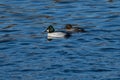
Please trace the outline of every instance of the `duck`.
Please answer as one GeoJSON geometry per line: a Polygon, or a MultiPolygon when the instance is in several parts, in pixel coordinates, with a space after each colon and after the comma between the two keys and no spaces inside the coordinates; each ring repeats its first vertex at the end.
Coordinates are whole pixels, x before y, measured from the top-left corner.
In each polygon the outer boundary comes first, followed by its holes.
{"type": "Polygon", "coordinates": [[[51,25],[49,25],[47,29],[44,31],[48,33],[47,34],[48,39],[63,38],[67,38],[71,36],[69,33],[60,31],[55,31],[54,27],[51,25]]]}
{"type": "Polygon", "coordinates": [[[83,28],[77,27],[72,27],[72,25],[70,24],[66,24],[65,26],[65,30],[68,32],[86,32],[83,28]]]}

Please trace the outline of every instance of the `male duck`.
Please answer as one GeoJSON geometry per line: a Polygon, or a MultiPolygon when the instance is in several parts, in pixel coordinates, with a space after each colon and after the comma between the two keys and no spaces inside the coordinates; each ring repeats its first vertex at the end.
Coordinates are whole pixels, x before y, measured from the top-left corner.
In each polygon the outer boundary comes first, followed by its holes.
{"type": "Polygon", "coordinates": [[[70,34],[69,33],[61,32],[56,32],[52,25],[48,26],[48,28],[46,29],[46,33],[47,32],[49,33],[47,35],[49,39],[58,38],[66,38],[70,37],[70,34]]]}
{"type": "Polygon", "coordinates": [[[72,27],[72,25],[70,24],[66,24],[65,28],[67,32],[87,32],[82,28],[76,27],[72,27]]]}

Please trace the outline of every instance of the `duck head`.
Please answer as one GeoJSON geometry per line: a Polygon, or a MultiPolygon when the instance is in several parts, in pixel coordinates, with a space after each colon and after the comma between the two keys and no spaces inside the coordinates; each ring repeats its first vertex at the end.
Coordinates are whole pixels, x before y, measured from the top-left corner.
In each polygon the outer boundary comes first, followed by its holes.
{"type": "Polygon", "coordinates": [[[66,24],[65,28],[68,29],[72,29],[72,25],[70,24],[66,24]]]}
{"type": "Polygon", "coordinates": [[[55,30],[51,24],[50,27],[49,25],[45,32],[51,33],[55,31],[55,30]]]}

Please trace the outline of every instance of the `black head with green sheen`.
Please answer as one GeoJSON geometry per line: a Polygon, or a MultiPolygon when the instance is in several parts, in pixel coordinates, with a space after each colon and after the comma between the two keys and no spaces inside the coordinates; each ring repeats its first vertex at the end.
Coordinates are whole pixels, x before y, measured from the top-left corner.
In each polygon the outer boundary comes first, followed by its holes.
{"type": "Polygon", "coordinates": [[[49,33],[51,33],[55,31],[55,30],[51,24],[50,27],[49,25],[46,31],[49,33]]]}

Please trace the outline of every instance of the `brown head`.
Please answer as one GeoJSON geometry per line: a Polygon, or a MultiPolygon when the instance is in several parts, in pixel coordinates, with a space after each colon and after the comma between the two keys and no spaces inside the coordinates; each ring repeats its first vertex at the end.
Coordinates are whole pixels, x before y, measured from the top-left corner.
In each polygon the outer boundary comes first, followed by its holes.
{"type": "Polygon", "coordinates": [[[72,25],[70,24],[66,24],[65,28],[68,29],[72,29],[72,25]]]}

